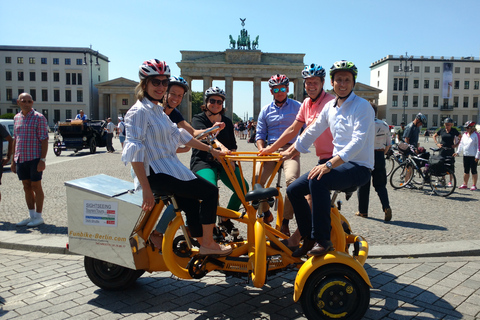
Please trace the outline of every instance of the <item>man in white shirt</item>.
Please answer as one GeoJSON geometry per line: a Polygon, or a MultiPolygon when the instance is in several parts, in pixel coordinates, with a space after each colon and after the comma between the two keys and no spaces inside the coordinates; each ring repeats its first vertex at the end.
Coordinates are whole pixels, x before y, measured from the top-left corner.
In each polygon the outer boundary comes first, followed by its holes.
{"type": "Polygon", "coordinates": [[[115,125],[112,121],[111,118],[108,118],[107,121],[107,125],[105,131],[106,129],[107,134],[106,139],[107,139],[106,144],[107,142],[107,152],[109,153],[113,153],[115,150],[112,144],[114,131],[116,130],[116,126],[115,125]]]}
{"type": "Polygon", "coordinates": [[[315,256],[321,256],[334,249],[330,237],[331,226],[330,211],[330,190],[340,190],[363,185],[371,178],[371,171],[374,165],[374,112],[369,102],[353,93],[357,72],[356,66],[351,62],[343,60],[334,63],[330,70],[331,83],[337,98],[327,103],[315,122],[298,138],[292,149],[282,154],[287,158],[294,155],[298,152],[307,153],[310,146],[328,127],[332,132],[334,148],[331,159],[324,164],[317,165],[308,173],[300,177],[287,188],[287,194],[293,206],[298,226],[304,241],[303,246],[291,255],[298,257],[307,254],[315,256]],[[312,210],[304,197],[310,192],[312,200],[312,210]]]}

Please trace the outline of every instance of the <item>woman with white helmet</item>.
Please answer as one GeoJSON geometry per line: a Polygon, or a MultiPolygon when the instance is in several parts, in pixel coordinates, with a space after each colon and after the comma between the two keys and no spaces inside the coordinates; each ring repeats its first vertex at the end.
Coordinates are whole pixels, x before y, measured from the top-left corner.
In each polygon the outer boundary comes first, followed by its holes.
{"type": "Polygon", "coordinates": [[[472,187],[469,189],[472,191],[476,191],[477,189],[476,185],[478,176],[477,169],[478,162],[480,158],[480,135],[476,131],[476,123],[472,121],[467,121],[464,126],[466,129],[466,133],[462,137],[459,144],[458,148],[454,156],[456,156],[463,151],[463,162],[464,168],[463,183],[458,189],[466,189],[469,187],[467,185],[471,170],[472,176],[472,187]]]}
{"type": "MultiPolygon", "coordinates": [[[[200,106],[203,112],[196,115],[192,118],[192,125],[194,129],[201,130],[208,128],[217,122],[221,122],[225,123],[225,129],[219,132],[216,138],[216,142],[220,149],[225,152],[236,151],[237,147],[232,120],[225,116],[224,102],[226,95],[223,89],[216,87],[211,87],[205,91],[205,105],[200,106]]],[[[216,161],[211,155],[204,151],[197,148],[192,150],[191,163],[191,170],[212,183],[216,185],[219,178],[233,193],[226,208],[237,211],[240,209],[241,202],[234,189],[232,184],[229,179],[221,164],[216,161]]],[[[228,219],[220,223],[230,232],[233,227],[233,223],[228,219]]],[[[238,180],[241,181],[241,176],[239,168],[235,167],[235,174],[238,180]]],[[[244,180],[248,192],[249,187],[246,181],[244,180]]]]}
{"type": "Polygon", "coordinates": [[[173,194],[179,206],[187,215],[187,219],[191,235],[199,240],[200,246],[200,255],[227,255],[232,251],[231,247],[220,245],[213,240],[213,229],[215,225],[218,190],[213,184],[196,175],[182,164],[176,154],[176,150],[179,145],[185,145],[203,150],[217,159],[222,153],[194,139],[186,130],[179,128],[170,121],[163,108],[159,103],[163,97],[169,84],[170,69],[164,61],[155,59],[143,62],[139,72],[140,81],[135,90],[137,101],[129,110],[125,116],[126,138],[121,160],[126,164],[130,161],[143,191],[142,209],[146,211],[152,210],[155,204],[154,194],[159,195],[173,194]]]}

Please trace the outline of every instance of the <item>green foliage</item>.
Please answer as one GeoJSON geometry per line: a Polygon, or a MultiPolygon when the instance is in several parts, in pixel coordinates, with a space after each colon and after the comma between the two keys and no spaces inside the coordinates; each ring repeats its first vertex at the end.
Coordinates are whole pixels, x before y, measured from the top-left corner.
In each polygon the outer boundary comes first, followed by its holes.
{"type": "Polygon", "coordinates": [[[14,119],[15,114],[13,113],[8,113],[0,115],[0,119],[14,119]]]}
{"type": "Polygon", "coordinates": [[[203,98],[203,92],[198,92],[192,91],[192,115],[194,115],[198,114],[202,112],[201,107],[204,103],[203,98]]]}
{"type": "Polygon", "coordinates": [[[239,116],[234,113],[233,114],[233,120],[232,118],[233,123],[237,122],[242,120],[239,116]]]}

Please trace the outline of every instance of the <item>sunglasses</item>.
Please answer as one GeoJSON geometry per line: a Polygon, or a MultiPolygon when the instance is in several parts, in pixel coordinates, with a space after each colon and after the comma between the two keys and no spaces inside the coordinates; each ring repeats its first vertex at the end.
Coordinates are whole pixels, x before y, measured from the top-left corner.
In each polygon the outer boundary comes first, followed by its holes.
{"type": "Polygon", "coordinates": [[[277,93],[281,91],[282,92],[286,92],[286,88],[284,87],[280,88],[274,88],[273,91],[275,93],[277,93]]]}
{"type": "Polygon", "coordinates": [[[222,105],[223,104],[223,100],[209,99],[209,103],[211,104],[215,104],[215,103],[219,105],[222,105]]]}
{"type": "Polygon", "coordinates": [[[161,80],[153,78],[153,79],[150,80],[151,84],[155,87],[157,87],[161,85],[165,87],[167,87],[170,81],[169,79],[165,79],[161,80]]]}

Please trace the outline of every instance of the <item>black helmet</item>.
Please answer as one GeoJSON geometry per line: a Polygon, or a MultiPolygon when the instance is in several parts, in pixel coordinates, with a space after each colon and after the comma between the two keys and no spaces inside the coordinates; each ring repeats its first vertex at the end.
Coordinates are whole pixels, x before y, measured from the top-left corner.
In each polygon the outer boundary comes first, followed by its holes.
{"type": "Polygon", "coordinates": [[[448,123],[452,123],[453,124],[454,123],[453,119],[452,119],[448,117],[444,119],[444,124],[448,123]]]}

